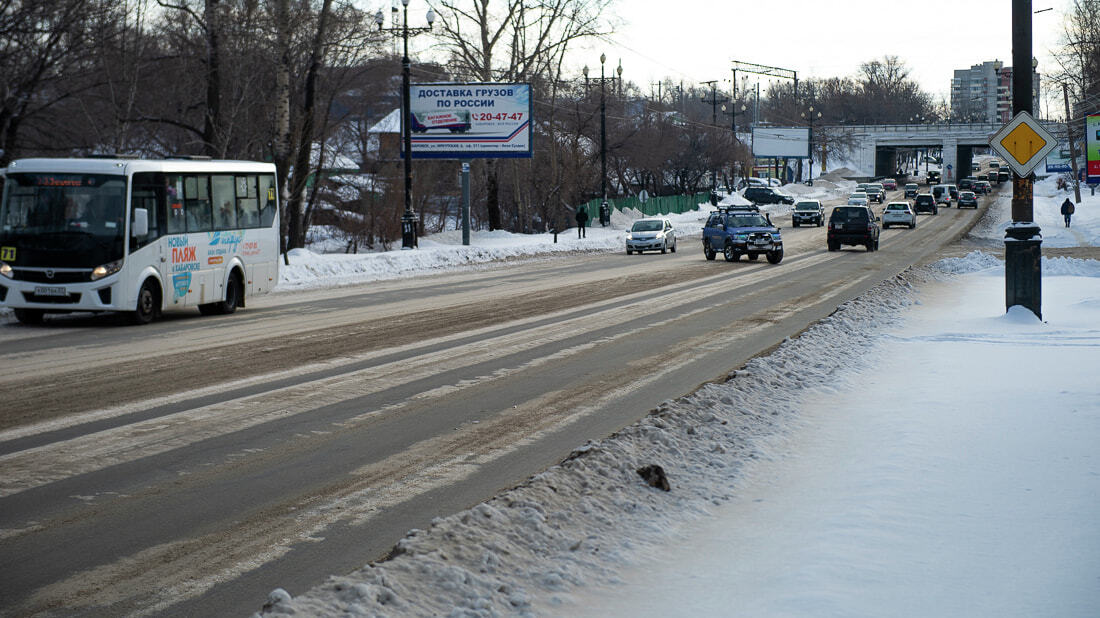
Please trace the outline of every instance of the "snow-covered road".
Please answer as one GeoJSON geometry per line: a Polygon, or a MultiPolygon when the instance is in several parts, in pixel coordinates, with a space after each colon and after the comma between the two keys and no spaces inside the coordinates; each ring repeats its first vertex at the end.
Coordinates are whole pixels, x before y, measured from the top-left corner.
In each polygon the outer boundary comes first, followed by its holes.
{"type": "MultiPolygon", "coordinates": [[[[641,422],[598,444],[585,445],[573,458],[482,505],[434,522],[430,530],[414,531],[399,544],[396,558],[333,579],[298,598],[274,590],[267,611],[274,614],[340,615],[839,616],[1087,616],[1100,607],[1100,531],[1094,523],[1100,504],[1100,390],[1092,374],[1100,359],[1100,262],[1059,258],[1044,260],[1044,323],[1019,309],[1004,313],[1003,263],[988,254],[944,260],[883,284],[766,357],[754,359],[731,380],[665,404],[641,422]],[[673,488],[669,494],[645,485],[634,470],[649,463],[665,466],[673,488]]],[[[1098,220],[1100,197],[1079,207],[1076,222],[1089,245],[1098,244],[1091,223],[1098,220]]],[[[1061,198],[1037,193],[1036,217],[1041,224],[1061,198]]],[[[1054,245],[1073,245],[1063,230],[1050,230],[1054,245]]]]}

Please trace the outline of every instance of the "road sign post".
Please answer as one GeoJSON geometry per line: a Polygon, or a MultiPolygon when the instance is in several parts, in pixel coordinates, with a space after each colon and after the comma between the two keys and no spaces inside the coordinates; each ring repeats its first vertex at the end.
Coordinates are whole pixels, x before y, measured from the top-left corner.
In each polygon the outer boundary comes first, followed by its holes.
{"type": "Polygon", "coordinates": [[[1003,157],[1014,172],[1012,207],[1012,223],[1006,228],[1005,245],[1005,261],[1006,311],[1017,305],[1025,307],[1041,319],[1041,230],[1034,221],[1032,171],[1058,144],[1031,115],[1033,105],[1032,8],[1032,0],[1012,0],[1013,111],[1016,116],[990,139],[990,146],[1003,157]]]}

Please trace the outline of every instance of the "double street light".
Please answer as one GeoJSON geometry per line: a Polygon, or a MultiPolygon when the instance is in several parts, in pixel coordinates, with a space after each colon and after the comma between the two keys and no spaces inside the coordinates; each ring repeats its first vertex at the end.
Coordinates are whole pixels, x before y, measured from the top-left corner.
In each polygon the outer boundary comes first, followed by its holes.
{"type": "Polygon", "coordinates": [[[426,17],[428,27],[409,28],[407,15],[409,0],[400,0],[403,7],[403,18],[400,27],[396,22],[397,5],[395,0],[392,8],[391,27],[383,28],[384,19],[382,11],[377,12],[374,19],[379,31],[387,32],[402,38],[403,44],[402,73],[402,112],[401,121],[404,156],[404,195],[405,209],[401,219],[402,227],[402,249],[416,248],[417,244],[416,216],[412,207],[411,126],[410,83],[410,62],[408,50],[408,40],[411,36],[430,31],[435,19],[435,12],[429,7],[426,17]]]}

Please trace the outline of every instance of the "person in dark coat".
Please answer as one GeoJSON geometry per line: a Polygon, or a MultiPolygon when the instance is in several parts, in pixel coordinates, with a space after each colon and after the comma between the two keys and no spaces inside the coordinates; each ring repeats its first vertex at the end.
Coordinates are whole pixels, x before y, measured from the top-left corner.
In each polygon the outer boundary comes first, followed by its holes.
{"type": "Polygon", "coordinates": [[[1072,201],[1067,197],[1065,201],[1062,203],[1060,211],[1064,218],[1066,227],[1070,227],[1071,216],[1075,213],[1075,207],[1072,201]]]}
{"type": "Polygon", "coordinates": [[[589,218],[587,207],[587,205],[580,205],[577,209],[575,217],[578,228],[578,238],[586,238],[586,224],[589,218]]]}

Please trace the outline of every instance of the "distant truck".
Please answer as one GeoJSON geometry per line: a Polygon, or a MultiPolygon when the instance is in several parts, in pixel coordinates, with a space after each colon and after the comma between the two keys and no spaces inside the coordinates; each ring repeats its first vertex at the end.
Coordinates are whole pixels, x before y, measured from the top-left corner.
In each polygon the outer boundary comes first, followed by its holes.
{"type": "Polygon", "coordinates": [[[433,129],[446,129],[453,133],[466,133],[471,127],[469,111],[461,111],[437,110],[429,112],[415,112],[411,114],[411,131],[417,133],[423,133],[433,129]]]}

